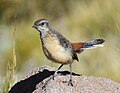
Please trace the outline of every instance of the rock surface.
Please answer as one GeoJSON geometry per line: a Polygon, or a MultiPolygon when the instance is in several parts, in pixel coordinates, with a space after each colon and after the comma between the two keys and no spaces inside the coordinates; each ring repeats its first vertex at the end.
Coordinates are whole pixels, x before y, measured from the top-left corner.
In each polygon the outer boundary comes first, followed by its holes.
{"type": "Polygon", "coordinates": [[[69,72],[67,71],[58,71],[59,75],[54,78],[54,80],[49,78],[53,75],[54,71],[54,70],[49,67],[43,67],[41,68],[37,68],[33,70],[27,75],[26,75],[25,79],[15,84],[11,89],[9,93],[120,93],[120,84],[109,79],[102,77],[96,77],[92,76],[88,77],[89,76],[80,75],[73,73],[72,77],[73,81],[73,86],[68,86],[67,80],[68,82],[69,78],[69,72]],[[45,86],[45,82],[47,82],[46,84],[45,86]]]}

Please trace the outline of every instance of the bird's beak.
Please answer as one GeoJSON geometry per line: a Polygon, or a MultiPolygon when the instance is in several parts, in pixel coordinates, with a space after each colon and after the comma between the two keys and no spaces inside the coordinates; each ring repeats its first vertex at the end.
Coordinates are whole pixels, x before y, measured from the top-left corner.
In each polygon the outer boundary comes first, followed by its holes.
{"type": "Polygon", "coordinates": [[[35,28],[35,25],[33,25],[32,28],[35,28]]]}
{"type": "Polygon", "coordinates": [[[33,25],[32,28],[34,28],[38,30],[40,32],[38,29],[39,28],[35,25],[33,25]]]}
{"type": "Polygon", "coordinates": [[[35,24],[34,26],[33,24],[32,28],[36,28],[35,24]]]}

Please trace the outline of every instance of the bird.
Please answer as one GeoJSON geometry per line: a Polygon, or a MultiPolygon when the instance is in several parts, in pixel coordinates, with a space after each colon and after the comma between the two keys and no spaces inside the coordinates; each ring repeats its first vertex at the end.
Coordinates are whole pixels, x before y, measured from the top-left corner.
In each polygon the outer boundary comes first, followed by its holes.
{"type": "Polygon", "coordinates": [[[41,18],[36,21],[35,21],[33,26],[32,27],[36,29],[37,29],[38,32],[39,30],[41,42],[43,51],[46,57],[53,62],[61,64],[57,70],[55,72],[53,76],[57,73],[57,71],[61,69],[63,66],[64,65],[69,65],[70,71],[70,75],[69,79],[68,84],[69,85],[73,86],[72,77],[72,64],[75,60],[78,61],[79,61],[77,54],[81,53],[82,52],[87,49],[97,48],[95,47],[103,46],[103,43],[106,41],[103,39],[94,39],[84,42],[79,42],[73,43],[71,42],[59,32],[54,29],[51,25],[48,20],[44,18],[41,18]]]}

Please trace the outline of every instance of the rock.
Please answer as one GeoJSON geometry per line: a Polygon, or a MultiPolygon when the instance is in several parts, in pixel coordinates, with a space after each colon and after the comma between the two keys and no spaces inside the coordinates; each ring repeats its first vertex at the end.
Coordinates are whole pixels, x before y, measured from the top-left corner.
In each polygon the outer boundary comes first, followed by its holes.
{"type": "Polygon", "coordinates": [[[51,75],[53,75],[55,71],[49,67],[44,67],[40,68],[37,68],[33,70],[27,75],[26,75],[25,79],[15,84],[11,89],[9,93],[120,93],[120,84],[109,79],[102,77],[98,77],[90,76],[90,77],[83,75],[81,75],[73,73],[72,78],[73,82],[73,86],[68,86],[67,80],[68,82],[69,78],[69,72],[67,71],[59,71],[58,73],[59,75],[54,78],[54,81],[51,77],[51,75]]]}

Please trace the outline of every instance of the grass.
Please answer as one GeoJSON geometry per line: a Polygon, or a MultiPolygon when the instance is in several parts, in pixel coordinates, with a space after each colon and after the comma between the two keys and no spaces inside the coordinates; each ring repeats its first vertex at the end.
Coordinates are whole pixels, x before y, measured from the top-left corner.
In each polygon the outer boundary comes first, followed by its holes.
{"type": "Polygon", "coordinates": [[[4,80],[3,93],[8,93],[10,88],[15,84],[17,78],[16,77],[16,58],[15,45],[15,40],[16,26],[13,32],[13,52],[12,50],[13,57],[13,61],[12,62],[8,62],[7,67],[6,75],[4,80]]]}

